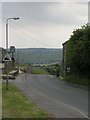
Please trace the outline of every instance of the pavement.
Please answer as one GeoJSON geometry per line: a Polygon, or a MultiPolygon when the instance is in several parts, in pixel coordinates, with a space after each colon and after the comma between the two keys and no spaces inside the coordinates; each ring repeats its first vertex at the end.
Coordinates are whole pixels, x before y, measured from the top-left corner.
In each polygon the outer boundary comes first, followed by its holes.
{"type": "Polygon", "coordinates": [[[27,74],[20,74],[17,78],[17,79],[13,81],[16,86],[24,93],[27,98],[31,100],[39,106],[46,110],[47,112],[52,114],[57,118],[87,118],[88,112],[88,90],[87,90],[80,88],[79,88],[69,85],[64,81],[60,80],[54,76],[50,75],[41,75],[29,74],[25,73],[27,74]]]}

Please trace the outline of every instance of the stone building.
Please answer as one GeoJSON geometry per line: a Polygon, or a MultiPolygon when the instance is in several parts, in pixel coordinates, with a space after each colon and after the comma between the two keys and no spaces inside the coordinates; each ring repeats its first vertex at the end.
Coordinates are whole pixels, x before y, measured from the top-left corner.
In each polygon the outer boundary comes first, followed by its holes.
{"type": "Polygon", "coordinates": [[[67,65],[67,51],[68,45],[68,41],[67,41],[61,45],[63,45],[63,53],[62,64],[62,68],[63,76],[70,75],[71,71],[70,68],[71,67],[67,65]]]}
{"type": "Polygon", "coordinates": [[[5,55],[5,53],[6,53],[4,48],[0,47],[0,62],[1,64],[5,55]]]}
{"type": "Polygon", "coordinates": [[[67,70],[66,60],[67,48],[67,41],[61,45],[63,45],[63,53],[62,64],[62,68],[63,76],[66,76],[67,70]]]}
{"type": "MultiPolygon", "coordinates": [[[[6,50],[4,48],[0,47],[0,69],[3,73],[6,72],[6,62],[4,61],[3,60],[6,54],[6,50]]],[[[12,60],[13,61],[8,61],[7,68],[8,70],[12,70],[15,69],[16,64],[15,66],[15,59],[14,61],[12,60]]],[[[8,54],[11,56],[10,53],[8,54]]],[[[11,59],[12,59],[13,58],[11,58],[11,59]]]]}
{"type": "Polygon", "coordinates": [[[3,58],[4,58],[6,51],[5,53],[5,48],[4,50],[1,46],[0,49],[0,71],[4,72],[5,68],[5,66],[3,62],[3,58]]]}

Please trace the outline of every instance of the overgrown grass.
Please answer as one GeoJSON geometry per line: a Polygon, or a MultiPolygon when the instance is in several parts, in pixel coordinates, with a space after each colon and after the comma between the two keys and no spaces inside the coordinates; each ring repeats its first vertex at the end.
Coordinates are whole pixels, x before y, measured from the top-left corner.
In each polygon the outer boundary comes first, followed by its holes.
{"type": "Polygon", "coordinates": [[[32,74],[48,74],[48,72],[39,67],[32,67],[32,74]]]}
{"type": "Polygon", "coordinates": [[[80,85],[88,86],[88,79],[87,78],[83,78],[78,76],[72,75],[68,75],[64,77],[64,80],[68,82],[74,83],[80,85]]]}
{"type": "Polygon", "coordinates": [[[37,106],[26,98],[23,93],[19,90],[12,84],[10,82],[9,86],[9,90],[7,91],[6,92],[5,83],[3,83],[2,86],[3,90],[2,88],[2,112],[3,118],[48,118],[48,113],[42,109],[37,106]]]}

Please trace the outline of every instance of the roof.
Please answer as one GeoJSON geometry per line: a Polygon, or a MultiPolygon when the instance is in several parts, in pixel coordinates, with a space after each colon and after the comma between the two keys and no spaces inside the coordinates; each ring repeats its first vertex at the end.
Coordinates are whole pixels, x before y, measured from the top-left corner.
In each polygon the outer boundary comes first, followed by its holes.
{"type": "Polygon", "coordinates": [[[67,43],[68,41],[65,41],[62,45],[68,44],[67,43]]]}
{"type": "Polygon", "coordinates": [[[5,54],[6,53],[4,48],[0,47],[0,63],[2,63],[3,58],[5,54]]]}
{"type": "Polygon", "coordinates": [[[0,47],[0,52],[4,51],[5,53],[5,49],[2,47],[0,47]]]}

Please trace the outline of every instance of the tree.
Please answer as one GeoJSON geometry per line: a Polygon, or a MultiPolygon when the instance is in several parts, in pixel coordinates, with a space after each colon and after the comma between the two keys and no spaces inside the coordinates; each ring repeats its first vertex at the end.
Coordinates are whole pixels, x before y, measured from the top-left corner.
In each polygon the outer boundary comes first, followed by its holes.
{"type": "Polygon", "coordinates": [[[68,65],[71,69],[71,73],[81,76],[85,76],[90,78],[90,73],[89,75],[90,67],[90,26],[86,25],[84,26],[82,26],[81,29],[77,29],[74,31],[73,32],[73,36],[72,34],[68,42],[67,43],[67,67],[68,65]]]}

